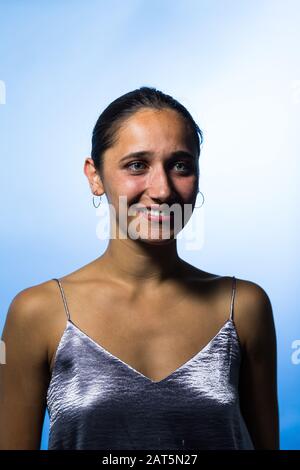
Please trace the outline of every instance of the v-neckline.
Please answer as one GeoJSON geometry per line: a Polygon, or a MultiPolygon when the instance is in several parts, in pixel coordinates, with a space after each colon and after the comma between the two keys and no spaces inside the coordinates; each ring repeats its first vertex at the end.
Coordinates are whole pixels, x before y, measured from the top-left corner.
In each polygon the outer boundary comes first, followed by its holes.
{"type": "Polygon", "coordinates": [[[172,372],[162,379],[157,381],[151,379],[136,369],[132,366],[110,352],[99,343],[94,340],[70,319],[66,321],[70,325],[86,339],[98,349],[117,362],[127,369],[132,371],[136,375],[141,377],[147,382],[154,385],[158,385],[172,378],[191,364],[204,352],[209,348],[212,343],[216,340],[228,324],[231,324],[235,330],[234,321],[230,318],[226,320],[226,321],[211,340],[200,350],[193,356],[182,364],[172,372]]]}

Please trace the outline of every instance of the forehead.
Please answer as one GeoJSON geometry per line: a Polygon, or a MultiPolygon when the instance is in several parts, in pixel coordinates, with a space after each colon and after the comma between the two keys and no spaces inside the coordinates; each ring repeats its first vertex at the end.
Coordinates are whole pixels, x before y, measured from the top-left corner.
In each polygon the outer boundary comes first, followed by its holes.
{"type": "Polygon", "coordinates": [[[170,109],[157,110],[149,108],[145,108],[136,112],[122,123],[117,133],[117,140],[114,148],[117,152],[121,147],[123,152],[131,149],[138,150],[153,150],[162,151],[182,147],[193,149],[194,143],[193,135],[187,120],[180,114],[174,110],[170,109]]]}

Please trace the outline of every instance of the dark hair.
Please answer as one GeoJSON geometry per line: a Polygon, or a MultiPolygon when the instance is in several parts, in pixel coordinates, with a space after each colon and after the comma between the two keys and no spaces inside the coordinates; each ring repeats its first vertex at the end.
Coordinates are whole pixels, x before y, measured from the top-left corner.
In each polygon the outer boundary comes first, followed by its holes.
{"type": "Polygon", "coordinates": [[[163,109],[168,108],[172,109],[180,113],[188,122],[194,136],[199,157],[200,153],[200,147],[203,141],[203,136],[202,132],[186,108],[170,95],[165,94],[153,87],[149,87],[143,86],[119,97],[109,104],[99,117],[94,127],[92,137],[92,147],[91,156],[94,162],[96,168],[101,174],[103,169],[103,153],[115,143],[117,139],[117,132],[125,120],[139,110],[143,108],[163,109]]]}

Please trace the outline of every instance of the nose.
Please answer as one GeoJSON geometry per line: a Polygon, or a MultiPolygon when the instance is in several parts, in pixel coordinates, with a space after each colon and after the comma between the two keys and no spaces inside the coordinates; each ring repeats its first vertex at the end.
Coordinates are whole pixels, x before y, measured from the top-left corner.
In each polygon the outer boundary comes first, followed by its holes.
{"type": "Polygon", "coordinates": [[[165,171],[163,167],[159,166],[153,172],[150,178],[148,186],[149,192],[149,196],[153,201],[158,200],[162,201],[169,200],[172,193],[172,188],[168,176],[165,171]]]}

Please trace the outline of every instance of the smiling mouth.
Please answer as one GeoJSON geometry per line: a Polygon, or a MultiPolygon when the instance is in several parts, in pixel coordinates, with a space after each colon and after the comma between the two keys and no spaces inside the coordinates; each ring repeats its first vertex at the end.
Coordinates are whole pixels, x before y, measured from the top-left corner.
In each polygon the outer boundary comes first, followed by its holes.
{"type": "Polygon", "coordinates": [[[138,210],[144,217],[148,218],[148,220],[159,222],[168,221],[174,218],[174,212],[170,213],[170,211],[162,210],[152,209],[145,207],[143,208],[139,208],[138,210]]]}

